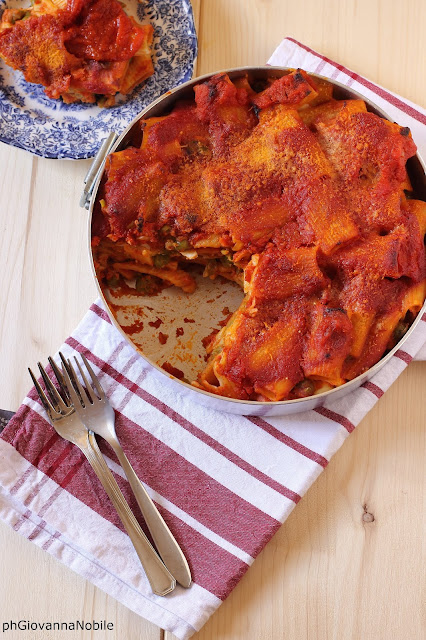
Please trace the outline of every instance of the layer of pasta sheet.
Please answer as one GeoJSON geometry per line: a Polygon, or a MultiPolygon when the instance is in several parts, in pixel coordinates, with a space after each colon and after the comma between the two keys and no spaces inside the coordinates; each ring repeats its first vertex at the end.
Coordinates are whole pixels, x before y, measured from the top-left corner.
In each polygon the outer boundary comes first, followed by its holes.
{"type": "Polygon", "coordinates": [[[140,121],[140,127],[128,147],[109,156],[94,213],[93,248],[98,278],[112,286],[122,279],[136,281],[137,289],[145,295],[171,284],[190,294],[196,286],[191,272],[197,264],[207,278],[225,277],[241,284],[245,298],[226,325],[206,339],[208,362],[193,384],[214,393],[240,399],[276,401],[307,396],[346,383],[371,367],[401,338],[420,309],[426,296],[425,259],[426,203],[415,198],[406,169],[406,161],[417,152],[409,130],[367,111],[364,101],[333,99],[331,83],[313,78],[300,69],[278,78],[250,84],[247,76],[233,81],[223,73],[195,86],[193,99],[177,102],[170,113],[140,121]]]}
{"type": "Polygon", "coordinates": [[[65,103],[81,102],[96,103],[100,106],[107,107],[114,105],[116,93],[128,94],[154,72],[151,56],[153,25],[140,25],[132,17],[127,15],[118,0],[33,0],[27,9],[6,9],[2,15],[0,25],[0,57],[10,66],[22,72],[27,81],[43,85],[47,96],[54,99],[62,98],[65,103]]]}

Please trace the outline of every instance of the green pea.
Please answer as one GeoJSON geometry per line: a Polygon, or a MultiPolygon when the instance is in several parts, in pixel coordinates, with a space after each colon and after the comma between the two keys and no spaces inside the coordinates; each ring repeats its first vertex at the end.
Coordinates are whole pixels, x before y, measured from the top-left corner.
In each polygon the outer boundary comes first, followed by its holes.
{"type": "Polygon", "coordinates": [[[315,390],[314,384],[310,379],[305,379],[297,384],[293,389],[293,392],[296,398],[303,398],[308,397],[313,395],[315,390]]]}
{"type": "Polygon", "coordinates": [[[395,328],[393,334],[394,339],[397,343],[404,336],[407,331],[409,326],[407,322],[401,321],[400,321],[395,328]]]}
{"type": "Polygon", "coordinates": [[[233,263],[229,256],[227,255],[222,255],[222,256],[220,259],[221,264],[226,267],[229,267],[233,265],[233,263]]]}
{"type": "Polygon", "coordinates": [[[139,292],[143,292],[143,293],[147,292],[148,288],[149,288],[149,284],[145,275],[140,275],[136,277],[135,282],[135,289],[139,292]]]}
{"type": "Polygon", "coordinates": [[[175,243],[175,247],[178,252],[183,251],[189,249],[189,244],[187,239],[182,239],[184,240],[178,241],[175,243]]]}
{"type": "Polygon", "coordinates": [[[158,254],[153,257],[153,262],[155,267],[157,268],[161,268],[168,264],[170,260],[170,256],[167,252],[162,254],[158,254]]]}
{"type": "Polygon", "coordinates": [[[185,145],[184,150],[188,156],[197,155],[204,155],[209,152],[209,147],[205,145],[205,144],[198,140],[192,140],[185,145]]]}
{"type": "Polygon", "coordinates": [[[115,274],[108,279],[107,280],[107,284],[109,287],[110,288],[115,288],[119,286],[120,282],[120,276],[116,274],[115,274]]]}

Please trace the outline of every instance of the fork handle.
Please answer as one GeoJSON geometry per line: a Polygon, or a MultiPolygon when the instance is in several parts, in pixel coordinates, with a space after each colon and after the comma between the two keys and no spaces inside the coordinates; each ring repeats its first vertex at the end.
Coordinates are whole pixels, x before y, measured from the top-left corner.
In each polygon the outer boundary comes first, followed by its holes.
{"type": "Polygon", "coordinates": [[[92,432],[88,432],[88,446],[82,450],[111,500],[131,540],[143,567],[153,592],[158,595],[163,596],[173,591],[176,585],[176,581],[161,560],[145,535],[129,507],[117,483],[105,462],[92,432]]]}
{"type": "Polygon", "coordinates": [[[125,473],[155,544],[160,555],[165,564],[180,585],[185,587],[189,587],[192,579],[190,569],[183,553],[178,544],[158,510],[151,499],[145,488],[139,479],[120,445],[110,438],[109,442],[113,448],[125,473]]]}

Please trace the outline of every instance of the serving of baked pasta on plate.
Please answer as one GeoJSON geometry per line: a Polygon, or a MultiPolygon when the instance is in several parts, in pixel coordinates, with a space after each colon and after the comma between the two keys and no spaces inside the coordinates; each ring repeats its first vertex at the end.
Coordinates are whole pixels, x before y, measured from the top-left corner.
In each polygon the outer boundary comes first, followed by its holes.
{"type": "Polygon", "coordinates": [[[123,0],[33,0],[31,6],[29,0],[0,0],[0,140],[44,157],[81,159],[94,156],[103,141],[111,131],[119,132],[145,107],[167,90],[191,78],[197,50],[196,32],[189,0],[123,0]]]}
{"type": "Polygon", "coordinates": [[[5,9],[0,24],[0,56],[8,65],[23,72],[26,81],[43,85],[47,96],[54,99],[60,98],[66,103],[80,102],[95,103],[102,107],[113,106],[116,93],[128,94],[154,72],[150,49],[153,37],[153,25],[139,25],[133,17],[127,15],[118,0],[33,0],[30,7],[19,9],[5,9]]]}
{"type": "Polygon", "coordinates": [[[426,203],[419,199],[407,173],[407,162],[417,151],[409,130],[370,112],[362,99],[336,99],[331,82],[298,69],[281,76],[253,82],[246,73],[232,80],[227,73],[219,73],[194,85],[193,97],[176,101],[172,109],[156,117],[141,118],[134,126],[125,146],[108,156],[93,215],[92,236],[94,263],[98,279],[113,292],[123,286],[145,296],[144,305],[149,308],[149,297],[172,285],[191,297],[200,276],[216,281],[219,292],[223,280],[239,284],[244,294],[240,305],[203,338],[207,362],[198,362],[198,374],[188,381],[202,390],[230,398],[252,401],[280,401],[307,397],[340,386],[364,373],[402,338],[423,305],[426,294],[425,245],[426,203]]]}

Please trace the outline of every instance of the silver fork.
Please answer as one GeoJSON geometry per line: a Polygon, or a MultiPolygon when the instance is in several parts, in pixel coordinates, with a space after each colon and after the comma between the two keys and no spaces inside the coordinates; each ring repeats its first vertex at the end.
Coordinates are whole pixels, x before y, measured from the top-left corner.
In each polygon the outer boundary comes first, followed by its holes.
{"type": "Polygon", "coordinates": [[[86,376],[78,360],[74,357],[77,366],[85,386],[85,390],[79,381],[75,371],[70,362],[60,353],[63,365],[63,372],[69,393],[77,413],[86,427],[105,439],[113,449],[126,475],[161,558],[171,573],[182,586],[189,587],[192,579],[190,570],[186,558],[162,517],[136,474],[122,449],[115,431],[115,417],[114,410],[109,403],[101,385],[91,366],[83,354],[80,354],[92,381],[92,386],[88,381],[86,376]]]}
{"type": "MultiPolygon", "coordinates": [[[[41,375],[50,398],[49,400],[30,368],[29,372],[41,401],[55,430],[60,436],[76,445],[83,453],[99,479],[112,502],[128,534],[144,569],[149,582],[154,593],[163,596],[173,591],[176,585],[176,581],[165,566],[145,535],[125,499],[116,481],[108,467],[98,447],[94,434],[85,427],[68,398],[61,396],[47,374],[42,365],[38,363],[41,375]]],[[[61,379],[61,375],[52,358],[48,359],[61,387],[63,383],[61,379]]]]}

